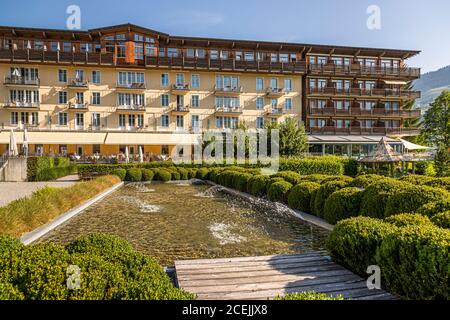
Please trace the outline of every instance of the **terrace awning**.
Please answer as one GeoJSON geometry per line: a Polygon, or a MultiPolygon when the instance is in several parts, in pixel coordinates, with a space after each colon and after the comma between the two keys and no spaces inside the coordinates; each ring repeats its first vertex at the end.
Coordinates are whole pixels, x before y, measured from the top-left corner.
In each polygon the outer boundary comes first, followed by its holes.
{"type": "MultiPolygon", "coordinates": [[[[308,135],[309,143],[314,144],[378,144],[383,137],[381,136],[361,136],[357,135],[353,136],[345,135],[308,135]]],[[[389,143],[394,143],[401,144],[397,139],[386,138],[389,143]]]]}
{"type": "Polygon", "coordinates": [[[405,149],[410,150],[428,150],[432,148],[424,146],[423,146],[415,144],[405,140],[401,139],[399,139],[402,143],[405,148],[405,149]]]}
{"type": "Polygon", "coordinates": [[[122,133],[108,132],[105,142],[106,145],[196,145],[199,143],[199,139],[202,136],[198,134],[174,133],[122,133]]]}
{"type": "Polygon", "coordinates": [[[402,81],[388,80],[384,80],[385,85],[386,84],[393,85],[406,85],[407,83],[406,81],[402,81]]]}
{"type": "MultiPolygon", "coordinates": [[[[106,135],[106,133],[102,133],[72,132],[28,132],[28,144],[70,144],[81,145],[100,144],[104,144],[106,135]]],[[[0,143],[5,144],[9,143],[9,132],[0,132],[0,143]]],[[[18,144],[23,144],[23,134],[18,134],[16,138],[18,144]]]]}

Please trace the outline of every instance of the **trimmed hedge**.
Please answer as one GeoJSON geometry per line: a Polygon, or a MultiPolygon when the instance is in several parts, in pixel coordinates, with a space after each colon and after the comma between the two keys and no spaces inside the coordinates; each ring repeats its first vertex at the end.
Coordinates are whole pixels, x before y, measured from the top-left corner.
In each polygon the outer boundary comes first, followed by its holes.
{"type": "Polygon", "coordinates": [[[357,161],[347,158],[331,156],[323,156],[321,157],[311,157],[299,159],[283,159],[285,158],[280,159],[280,171],[293,171],[298,173],[302,175],[319,174],[334,175],[356,175],[357,167],[357,161]]]}
{"type": "Polygon", "coordinates": [[[149,182],[147,181],[152,181],[154,177],[154,172],[150,169],[141,169],[142,173],[142,181],[149,182]]]}
{"type": "Polygon", "coordinates": [[[388,179],[385,177],[380,175],[372,174],[368,174],[364,175],[361,175],[355,178],[350,186],[362,188],[366,188],[374,183],[379,182],[377,181],[388,179]]]}
{"type": "Polygon", "coordinates": [[[311,200],[316,192],[320,188],[320,184],[312,182],[306,182],[298,185],[292,188],[289,194],[288,199],[288,203],[291,208],[300,210],[307,213],[311,213],[311,200]]]}
{"type": "Polygon", "coordinates": [[[442,212],[435,215],[431,218],[431,222],[437,226],[441,228],[450,229],[450,211],[444,211],[446,212],[442,212]]]}
{"type": "Polygon", "coordinates": [[[160,181],[166,182],[171,180],[172,179],[172,175],[170,171],[168,171],[165,169],[156,169],[154,170],[155,174],[155,178],[160,181]]]}
{"type": "Polygon", "coordinates": [[[205,168],[201,168],[197,171],[196,176],[197,178],[203,180],[207,179],[210,171],[208,170],[210,169],[205,168]]]}
{"type": "Polygon", "coordinates": [[[354,187],[350,187],[339,190],[335,192],[326,200],[324,210],[324,218],[329,224],[334,224],[341,220],[359,215],[362,193],[360,189],[354,187]]]}
{"type": "Polygon", "coordinates": [[[116,176],[120,178],[123,182],[124,181],[127,173],[127,170],[125,169],[119,168],[115,168],[117,169],[112,170],[111,174],[116,176]]]}
{"type": "Polygon", "coordinates": [[[282,171],[272,176],[273,178],[278,177],[282,178],[286,181],[294,185],[295,185],[299,184],[303,182],[303,176],[295,172],[291,171],[282,171]]]}
{"type": "Polygon", "coordinates": [[[189,180],[189,171],[187,169],[181,168],[177,168],[178,171],[180,175],[180,179],[183,180],[189,180]]]}
{"type": "Polygon", "coordinates": [[[440,228],[433,226],[417,225],[401,228],[394,233],[387,235],[381,244],[376,256],[376,260],[382,271],[382,275],[386,286],[389,290],[409,299],[426,300],[442,299],[449,300],[450,298],[449,282],[450,276],[450,255],[449,251],[450,245],[450,230],[440,228]]]}
{"type": "Polygon", "coordinates": [[[284,181],[279,181],[281,182],[276,182],[272,184],[268,190],[268,197],[270,201],[283,203],[287,202],[288,195],[293,186],[291,183],[284,181]]]}
{"type": "Polygon", "coordinates": [[[249,180],[253,177],[253,175],[246,173],[238,173],[234,175],[233,180],[233,185],[234,189],[235,189],[242,192],[247,192],[248,190],[248,184],[249,180]]]}
{"type": "Polygon", "coordinates": [[[418,214],[397,214],[399,215],[394,215],[387,218],[383,220],[388,223],[392,224],[398,227],[404,227],[414,225],[432,225],[432,223],[428,217],[418,214]]]}
{"type": "Polygon", "coordinates": [[[450,210],[450,199],[446,198],[448,199],[443,199],[438,201],[432,202],[425,204],[417,210],[417,213],[430,217],[431,217],[439,213],[450,210]]]}
{"type": "Polygon", "coordinates": [[[318,216],[319,217],[323,217],[324,213],[325,202],[332,193],[348,186],[348,183],[344,181],[331,181],[322,185],[317,191],[315,195],[314,202],[313,211],[314,215],[318,216]]]}
{"type": "Polygon", "coordinates": [[[126,171],[126,175],[125,180],[129,182],[138,182],[142,181],[142,173],[141,169],[135,168],[131,168],[126,171]]]}
{"type": "Polygon", "coordinates": [[[61,157],[59,158],[47,157],[41,156],[43,157],[31,157],[27,158],[27,181],[46,181],[55,180],[61,177],[69,175],[76,171],[76,165],[70,164],[70,159],[61,157]]]}
{"type": "Polygon", "coordinates": [[[248,182],[248,192],[253,195],[259,197],[265,196],[267,193],[267,186],[270,180],[270,176],[260,175],[254,175],[256,176],[252,176],[248,182]]]}
{"type": "Polygon", "coordinates": [[[400,178],[399,180],[401,181],[405,181],[415,185],[426,185],[435,181],[437,179],[432,177],[427,176],[412,174],[414,175],[408,175],[400,178]]]}

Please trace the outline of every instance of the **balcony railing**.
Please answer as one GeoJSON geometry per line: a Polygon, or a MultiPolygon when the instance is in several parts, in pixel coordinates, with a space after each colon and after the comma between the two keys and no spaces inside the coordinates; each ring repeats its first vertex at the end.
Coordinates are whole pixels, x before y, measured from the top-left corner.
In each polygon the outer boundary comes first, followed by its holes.
{"type": "Polygon", "coordinates": [[[266,112],[267,115],[270,116],[282,116],[286,114],[286,111],[282,108],[269,108],[266,112]]]}
{"type": "Polygon", "coordinates": [[[182,105],[178,105],[176,106],[171,109],[170,108],[170,112],[175,113],[188,113],[190,109],[190,108],[191,107],[182,105]]]}
{"type": "Polygon", "coordinates": [[[15,101],[7,100],[4,105],[5,108],[25,108],[23,109],[32,108],[38,108],[40,104],[39,102],[18,101],[17,100],[15,101]]]}
{"type": "Polygon", "coordinates": [[[89,105],[87,102],[76,102],[74,103],[69,103],[69,109],[83,110],[87,110],[89,105]]]}
{"type": "Polygon", "coordinates": [[[307,88],[307,94],[312,95],[340,96],[370,97],[399,97],[409,99],[419,99],[421,96],[421,91],[402,90],[382,88],[367,89],[355,88],[345,88],[325,87],[323,88],[307,88]]]}
{"type": "Polygon", "coordinates": [[[415,118],[420,118],[421,114],[421,110],[391,110],[384,108],[374,108],[369,110],[358,108],[339,109],[326,107],[327,108],[308,108],[308,114],[315,116],[373,116],[377,117],[384,116],[388,117],[415,118]]]}
{"type": "Polygon", "coordinates": [[[276,88],[270,87],[266,89],[266,92],[268,96],[274,96],[278,97],[282,96],[286,93],[284,89],[285,88],[276,88]]]}
{"type": "Polygon", "coordinates": [[[144,105],[132,104],[130,105],[119,105],[117,106],[117,110],[126,111],[145,111],[145,107],[144,105]]]}
{"type": "Polygon", "coordinates": [[[7,85],[18,85],[35,86],[39,86],[40,82],[39,79],[28,79],[24,77],[10,76],[6,76],[5,79],[4,84],[7,85]]]}
{"type": "Polygon", "coordinates": [[[34,62],[55,63],[68,63],[110,65],[114,64],[114,53],[93,53],[52,51],[20,49],[15,50],[11,49],[0,49],[0,60],[18,61],[20,62],[24,61],[26,62],[30,61],[34,62]]]}
{"type": "Polygon", "coordinates": [[[87,88],[89,86],[89,82],[86,80],[76,79],[70,79],[68,83],[68,87],[81,88],[87,88]]]}
{"type": "Polygon", "coordinates": [[[116,87],[120,89],[128,89],[141,90],[145,90],[146,88],[146,83],[120,83],[118,81],[116,87]]]}
{"type": "Polygon", "coordinates": [[[361,76],[373,76],[401,78],[414,78],[412,79],[420,78],[421,71],[420,68],[391,68],[379,66],[366,66],[358,64],[346,65],[337,65],[333,63],[327,64],[309,64],[308,69],[309,73],[313,74],[322,75],[338,75],[361,76]]]}
{"type": "Polygon", "coordinates": [[[217,86],[217,84],[214,88],[215,93],[224,94],[228,93],[235,94],[239,94],[243,92],[243,87],[241,86],[217,86]]]}
{"type": "Polygon", "coordinates": [[[340,128],[332,126],[326,126],[321,128],[317,127],[313,127],[309,129],[309,134],[322,134],[345,135],[384,135],[407,136],[413,136],[421,134],[419,129],[402,128],[398,127],[376,127],[368,128],[357,126],[352,126],[344,128],[340,128]]]}
{"type": "Polygon", "coordinates": [[[265,73],[287,73],[304,74],[306,71],[306,64],[304,61],[292,62],[281,62],[259,61],[248,61],[229,59],[222,60],[218,59],[200,58],[174,57],[156,57],[146,56],[146,66],[151,67],[159,67],[189,69],[200,69],[242,71],[265,73]]]}
{"type": "Polygon", "coordinates": [[[216,113],[220,113],[235,114],[242,114],[243,112],[243,107],[220,107],[216,106],[215,109],[216,113]]]}
{"type": "Polygon", "coordinates": [[[190,90],[190,85],[188,84],[176,84],[172,85],[172,91],[177,91],[186,92],[190,90]]]}

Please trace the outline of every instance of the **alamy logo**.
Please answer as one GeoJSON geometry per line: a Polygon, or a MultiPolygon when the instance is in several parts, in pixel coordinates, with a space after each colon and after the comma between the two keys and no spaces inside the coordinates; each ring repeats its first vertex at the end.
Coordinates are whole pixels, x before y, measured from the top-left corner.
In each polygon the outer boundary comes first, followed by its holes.
{"type": "Polygon", "coordinates": [[[370,276],[367,280],[367,288],[370,290],[381,290],[381,270],[379,266],[373,265],[368,267],[367,272],[370,276]]]}
{"type": "Polygon", "coordinates": [[[81,10],[79,6],[75,5],[71,5],[67,7],[66,12],[69,16],[66,21],[66,23],[67,29],[72,30],[77,30],[81,29],[81,10]]]}
{"type": "Polygon", "coordinates": [[[381,9],[379,6],[375,5],[371,5],[367,8],[367,12],[366,12],[369,16],[366,24],[368,29],[371,30],[381,30],[381,9]]]}

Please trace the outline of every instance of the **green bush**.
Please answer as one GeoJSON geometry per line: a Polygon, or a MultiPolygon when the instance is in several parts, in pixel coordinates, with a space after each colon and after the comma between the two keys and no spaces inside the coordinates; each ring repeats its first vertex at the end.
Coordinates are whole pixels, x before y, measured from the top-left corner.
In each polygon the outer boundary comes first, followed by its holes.
{"type": "Polygon", "coordinates": [[[197,172],[196,176],[197,178],[202,180],[206,180],[208,177],[209,171],[210,173],[209,169],[205,168],[200,168],[197,172]]]}
{"type": "Polygon", "coordinates": [[[402,177],[398,180],[403,181],[405,181],[415,185],[426,185],[430,183],[432,183],[437,179],[432,177],[420,175],[409,175],[402,177]]]}
{"type": "Polygon", "coordinates": [[[17,286],[12,285],[14,284],[2,282],[0,280],[0,301],[9,300],[24,300],[25,298],[24,296],[20,291],[17,286]]]}
{"type": "Polygon", "coordinates": [[[142,181],[142,173],[141,169],[135,168],[130,168],[129,170],[128,168],[126,175],[125,180],[129,182],[138,182],[142,181]]]}
{"type": "Polygon", "coordinates": [[[375,258],[377,249],[385,238],[392,233],[396,233],[398,228],[390,224],[374,218],[366,217],[355,217],[338,222],[326,240],[326,247],[335,262],[362,276],[367,277],[366,271],[369,266],[377,264],[375,258]]]}
{"type": "Polygon", "coordinates": [[[235,189],[242,192],[247,192],[248,188],[248,184],[249,180],[253,177],[253,175],[246,173],[239,173],[234,176],[233,183],[235,189]]]}
{"type": "Polygon", "coordinates": [[[158,169],[154,171],[156,172],[155,173],[156,179],[160,181],[167,182],[171,180],[172,176],[171,172],[168,171],[164,169],[158,169]]]}
{"type": "Polygon", "coordinates": [[[440,178],[437,178],[425,184],[429,186],[442,188],[448,190],[446,191],[450,191],[450,177],[444,177],[440,178]]]}
{"type": "Polygon", "coordinates": [[[152,181],[154,177],[154,174],[153,170],[143,168],[145,169],[141,169],[142,173],[142,181],[152,181]]]}
{"type": "MultiPolygon", "coordinates": [[[[384,218],[386,210],[387,203],[390,195],[395,194],[399,192],[403,189],[412,186],[411,184],[393,179],[387,178],[379,179],[374,183],[367,186],[363,193],[361,207],[361,215],[378,218],[384,218]]],[[[405,213],[401,211],[397,213],[405,213]]]]}
{"type": "Polygon", "coordinates": [[[347,185],[351,185],[353,182],[354,180],[355,179],[349,176],[330,176],[325,178],[319,183],[324,184],[330,182],[332,182],[337,181],[346,183],[347,185]]]}
{"type": "Polygon", "coordinates": [[[414,213],[421,207],[425,204],[432,202],[449,199],[449,193],[443,189],[430,187],[426,186],[410,186],[391,194],[390,194],[386,204],[385,216],[394,215],[400,213],[414,213]]]}
{"type": "Polygon", "coordinates": [[[70,165],[70,159],[66,157],[58,157],[54,159],[54,165],[57,167],[66,167],[70,165]]]}
{"type": "Polygon", "coordinates": [[[324,183],[317,191],[315,195],[314,201],[314,205],[312,208],[313,214],[319,217],[323,217],[324,213],[325,202],[332,193],[348,186],[348,183],[344,181],[329,181],[331,182],[324,183]]]}
{"type": "Polygon", "coordinates": [[[308,157],[310,158],[296,159],[280,159],[280,171],[293,171],[298,173],[301,175],[319,174],[334,175],[343,175],[345,172],[345,168],[347,161],[347,159],[336,157],[308,157]]]}
{"type": "Polygon", "coordinates": [[[424,161],[420,162],[416,162],[415,165],[415,171],[418,175],[433,176],[436,174],[436,171],[434,167],[434,163],[433,162],[429,162],[424,161]]]}
{"type": "Polygon", "coordinates": [[[372,184],[378,182],[378,181],[388,179],[385,177],[380,175],[372,174],[368,174],[364,175],[361,175],[355,178],[350,186],[362,188],[366,188],[372,184]]]}
{"type": "Polygon", "coordinates": [[[398,227],[404,227],[414,225],[431,225],[432,223],[428,217],[418,214],[397,214],[399,215],[395,215],[385,218],[384,221],[386,222],[394,225],[398,227]]]}
{"type": "Polygon", "coordinates": [[[260,197],[265,196],[267,193],[267,187],[269,180],[270,182],[270,178],[269,176],[261,175],[254,175],[249,179],[248,184],[248,192],[255,196],[260,197]]]}
{"type": "MultiPolygon", "coordinates": [[[[310,182],[323,183],[324,180],[332,178],[328,175],[318,174],[312,174],[310,175],[304,176],[302,182],[310,182]]],[[[341,176],[335,176],[336,179],[341,176]]]]}
{"type": "Polygon", "coordinates": [[[279,177],[271,177],[268,181],[266,186],[267,190],[267,192],[270,188],[272,184],[279,182],[286,182],[283,178],[279,177]]]}
{"type": "Polygon", "coordinates": [[[293,187],[289,193],[288,199],[288,203],[291,208],[300,210],[307,213],[311,213],[311,199],[314,193],[320,188],[320,184],[312,182],[305,182],[293,187]]]}
{"type": "Polygon", "coordinates": [[[123,181],[124,181],[127,173],[127,170],[125,169],[118,168],[111,171],[112,175],[114,175],[118,177],[123,181]]]}
{"type": "Polygon", "coordinates": [[[281,182],[276,182],[272,184],[268,190],[268,197],[271,201],[283,203],[287,201],[288,196],[289,192],[293,186],[289,182],[283,181],[279,181],[281,182]]]}
{"type": "Polygon", "coordinates": [[[450,210],[450,199],[446,198],[448,199],[443,199],[438,201],[432,202],[425,204],[416,211],[418,213],[426,216],[431,217],[439,213],[450,210]]]}
{"type": "Polygon", "coordinates": [[[376,255],[376,264],[380,266],[385,285],[390,292],[396,293],[408,299],[427,300],[443,299],[450,300],[449,280],[450,278],[450,255],[449,251],[450,245],[450,230],[443,229],[434,226],[414,225],[407,227],[401,228],[394,233],[387,235],[383,241],[376,255]]]}
{"type": "Polygon", "coordinates": [[[282,178],[286,181],[294,185],[296,185],[302,183],[303,178],[304,177],[299,174],[295,172],[291,171],[282,171],[272,176],[274,177],[278,177],[282,178]]]}
{"type": "Polygon", "coordinates": [[[322,293],[310,292],[300,292],[302,293],[298,293],[288,294],[284,296],[278,297],[274,300],[322,300],[320,301],[327,300],[344,300],[343,296],[341,295],[335,295],[335,296],[322,293]]]}
{"type": "Polygon", "coordinates": [[[362,195],[360,188],[350,187],[339,190],[335,192],[326,200],[324,208],[324,218],[329,224],[334,224],[341,220],[359,215],[362,195]]]}
{"type": "Polygon", "coordinates": [[[187,169],[181,168],[177,168],[180,175],[180,179],[183,180],[189,180],[189,171],[187,169]]]}
{"type": "Polygon", "coordinates": [[[441,228],[450,229],[450,211],[444,211],[446,212],[442,212],[435,215],[431,218],[431,222],[437,226],[441,228]]]}
{"type": "Polygon", "coordinates": [[[48,170],[54,167],[54,158],[52,157],[47,157],[41,156],[43,157],[28,157],[27,160],[27,180],[30,181],[38,181],[40,175],[42,171],[47,170],[48,170]]]}

